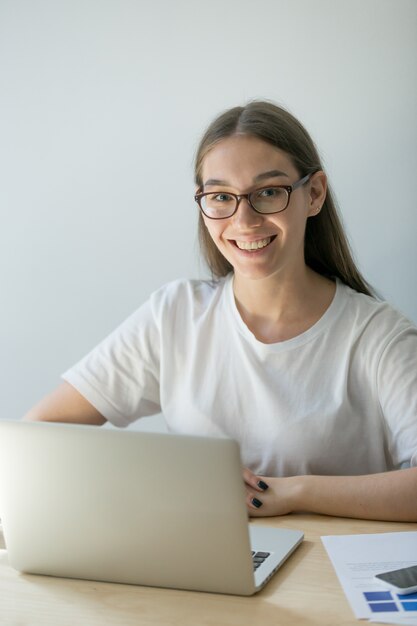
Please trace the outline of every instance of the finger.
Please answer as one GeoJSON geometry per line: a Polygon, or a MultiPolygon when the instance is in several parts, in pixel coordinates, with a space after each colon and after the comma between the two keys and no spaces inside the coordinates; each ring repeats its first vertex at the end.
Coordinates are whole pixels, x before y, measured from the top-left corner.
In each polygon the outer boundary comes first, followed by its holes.
{"type": "Polygon", "coordinates": [[[254,494],[248,493],[247,496],[247,505],[250,509],[254,510],[258,510],[263,506],[263,502],[254,494]]]}
{"type": "Polygon", "coordinates": [[[246,484],[254,489],[259,492],[262,492],[267,490],[269,486],[263,479],[256,475],[248,469],[244,467],[243,474],[244,480],[246,484]]]}

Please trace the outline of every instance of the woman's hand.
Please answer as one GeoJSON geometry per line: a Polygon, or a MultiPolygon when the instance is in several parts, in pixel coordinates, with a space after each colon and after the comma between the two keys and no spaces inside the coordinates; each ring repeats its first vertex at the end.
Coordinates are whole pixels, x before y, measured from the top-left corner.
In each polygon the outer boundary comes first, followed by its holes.
{"type": "Polygon", "coordinates": [[[248,469],[244,467],[243,474],[246,490],[246,498],[248,510],[250,516],[276,516],[291,513],[294,509],[296,486],[296,477],[283,478],[269,477],[261,477],[256,475],[248,469]]]}

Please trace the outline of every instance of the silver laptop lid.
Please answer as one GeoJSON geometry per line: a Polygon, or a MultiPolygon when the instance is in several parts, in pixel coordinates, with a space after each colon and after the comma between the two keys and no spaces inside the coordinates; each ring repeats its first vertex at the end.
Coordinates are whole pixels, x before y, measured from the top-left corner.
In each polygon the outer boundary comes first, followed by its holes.
{"type": "Polygon", "coordinates": [[[0,422],[0,512],[10,564],[20,571],[39,574],[237,594],[251,594],[256,590],[252,568],[247,515],[238,444],[232,440],[112,430],[95,427],[44,423],[0,422]]]}

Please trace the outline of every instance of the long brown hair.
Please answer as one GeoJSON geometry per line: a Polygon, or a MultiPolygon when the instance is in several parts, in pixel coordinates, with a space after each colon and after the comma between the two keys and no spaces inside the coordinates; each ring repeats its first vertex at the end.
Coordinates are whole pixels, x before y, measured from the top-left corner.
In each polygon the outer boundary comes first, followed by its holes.
{"type": "MultiPolygon", "coordinates": [[[[195,184],[202,189],[202,167],[205,156],[219,141],[236,134],[243,134],[256,137],[287,153],[301,177],[323,169],[317,150],[309,134],[297,119],[285,109],[267,101],[253,101],[242,107],[235,107],[224,112],[211,123],[203,136],[197,149],[195,161],[195,184]]],[[[372,289],[362,276],[355,264],[330,188],[328,188],[325,201],[320,212],[307,220],[305,235],[304,252],[306,264],[317,273],[330,278],[338,277],[341,281],[359,292],[369,295],[374,295],[372,289]]],[[[220,252],[211,238],[200,213],[199,220],[199,240],[203,255],[214,277],[222,277],[233,271],[233,267],[220,252]]]]}

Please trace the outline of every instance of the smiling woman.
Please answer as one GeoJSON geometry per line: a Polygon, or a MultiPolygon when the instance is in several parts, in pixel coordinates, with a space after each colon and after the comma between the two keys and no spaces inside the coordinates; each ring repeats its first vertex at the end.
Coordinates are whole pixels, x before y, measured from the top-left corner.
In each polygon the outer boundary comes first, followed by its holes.
{"type": "Polygon", "coordinates": [[[195,180],[200,217],[199,230],[203,250],[214,280],[178,280],[163,287],[95,349],[64,374],[64,384],[30,411],[27,419],[65,421],[100,424],[107,420],[122,427],[141,417],[162,411],[171,432],[233,437],[240,445],[250,515],[279,515],[294,511],[310,511],[333,515],[392,520],[417,521],[417,328],[385,302],[378,301],[354,264],[318,154],[306,130],[290,113],[268,102],[255,102],[224,112],[209,126],[197,150],[195,180]]]}

